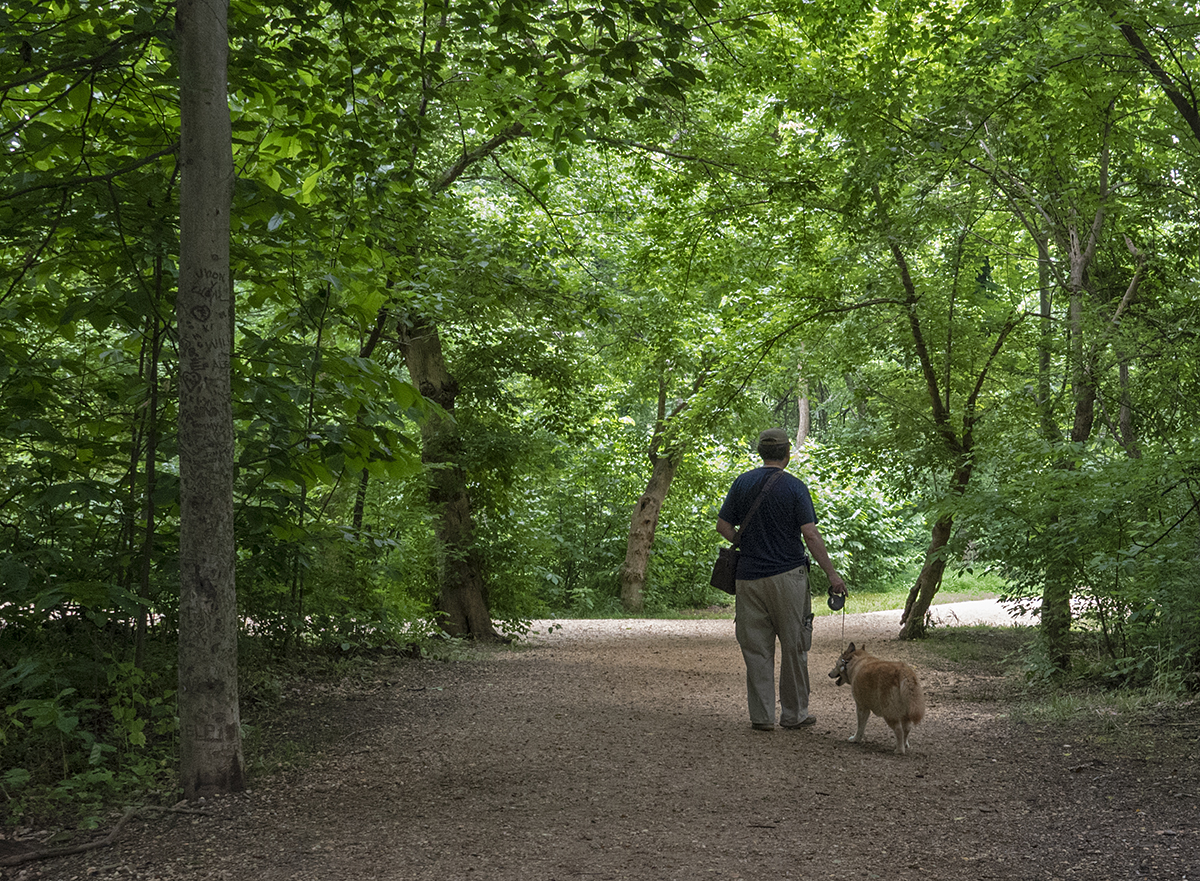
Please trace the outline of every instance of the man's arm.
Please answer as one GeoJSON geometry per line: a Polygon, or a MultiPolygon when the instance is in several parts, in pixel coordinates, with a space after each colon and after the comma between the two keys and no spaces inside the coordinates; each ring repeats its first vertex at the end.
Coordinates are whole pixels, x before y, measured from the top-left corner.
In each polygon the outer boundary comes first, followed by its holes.
{"type": "Polygon", "coordinates": [[[716,531],[733,544],[737,539],[737,530],[733,525],[723,519],[719,518],[716,525],[716,531]]]}
{"type": "Polygon", "coordinates": [[[831,587],[835,593],[844,594],[848,593],[844,580],[834,567],[828,553],[823,539],[815,523],[808,523],[801,526],[801,531],[810,553],[813,558],[827,575],[831,587]]]}

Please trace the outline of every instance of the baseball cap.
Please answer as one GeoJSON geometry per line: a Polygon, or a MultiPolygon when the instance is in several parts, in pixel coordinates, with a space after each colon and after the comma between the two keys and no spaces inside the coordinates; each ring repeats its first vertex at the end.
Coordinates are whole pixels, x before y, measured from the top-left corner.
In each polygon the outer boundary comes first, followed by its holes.
{"type": "Polygon", "coordinates": [[[781,428],[771,428],[760,433],[759,438],[759,444],[775,445],[786,445],[790,446],[790,439],[786,431],[781,428]]]}

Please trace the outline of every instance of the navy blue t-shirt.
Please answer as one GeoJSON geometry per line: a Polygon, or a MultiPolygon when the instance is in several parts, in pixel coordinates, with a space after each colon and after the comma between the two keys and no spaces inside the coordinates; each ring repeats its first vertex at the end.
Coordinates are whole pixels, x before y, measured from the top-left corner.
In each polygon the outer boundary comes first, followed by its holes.
{"type": "MultiPolygon", "coordinates": [[[[760,504],[748,529],[741,532],[737,578],[747,580],[763,578],[789,571],[808,562],[801,527],[817,521],[810,493],[805,483],[786,471],[775,483],[760,504]]],[[[742,474],[734,481],[720,509],[719,517],[734,526],[741,525],[760,488],[777,469],[764,466],[742,474]]]]}

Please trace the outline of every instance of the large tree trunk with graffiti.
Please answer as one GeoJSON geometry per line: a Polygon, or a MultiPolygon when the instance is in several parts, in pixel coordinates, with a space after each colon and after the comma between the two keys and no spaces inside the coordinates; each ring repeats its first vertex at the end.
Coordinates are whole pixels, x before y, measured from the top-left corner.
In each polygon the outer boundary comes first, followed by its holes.
{"type": "Polygon", "coordinates": [[[234,509],[234,438],[230,368],[233,320],[233,290],[230,269],[230,218],[234,176],[227,91],[228,4],[185,1],[178,4],[176,20],[180,65],[181,127],[180,241],[179,286],[176,309],[179,362],[180,585],[178,654],[180,773],[184,796],[189,799],[244,790],[245,784],[238,692],[234,509]]]}

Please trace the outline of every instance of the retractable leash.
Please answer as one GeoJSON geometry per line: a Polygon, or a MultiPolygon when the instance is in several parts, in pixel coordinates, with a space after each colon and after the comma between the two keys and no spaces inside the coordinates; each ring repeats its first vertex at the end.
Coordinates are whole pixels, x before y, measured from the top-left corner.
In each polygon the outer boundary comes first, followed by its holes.
{"type": "MultiPolygon", "coordinates": [[[[841,610],[842,626],[842,642],[844,645],[845,639],[845,611],[844,606],[846,598],[846,594],[838,594],[834,592],[832,586],[829,586],[828,593],[827,604],[831,610],[837,611],[841,610]]],[[[849,592],[848,586],[845,592],[849,592]]]]}

